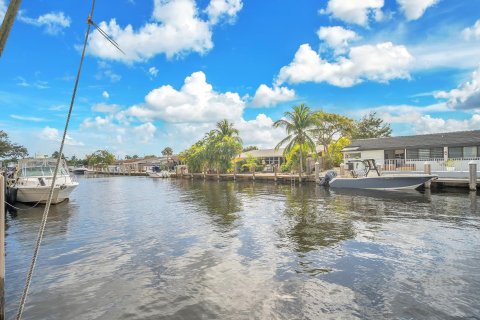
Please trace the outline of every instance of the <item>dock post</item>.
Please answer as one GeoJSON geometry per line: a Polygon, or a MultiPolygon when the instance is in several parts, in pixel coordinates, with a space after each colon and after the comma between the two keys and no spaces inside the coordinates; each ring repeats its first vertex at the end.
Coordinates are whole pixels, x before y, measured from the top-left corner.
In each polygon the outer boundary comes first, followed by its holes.
{"type": "Polygon", "coordinates": [[[0,173],[0,320],[5,319],[5,310],[4,306],[5,298],[4,292],[5,286],[4,288],[5,280],[5,238],[4,240],[5,234],[5,189],[4,176],[0,173]]]}
{"type": "Polygon", "coordinates": [[[274,181],[277,182],[277,177],[278,165],[275,164],[273,168],[274,170],[274,181]]]}
{"type": "Polygon", "coordinates": [[[340,176],[343,177],[345,176],[345,166],[342,162],[340,165],[340,176]]]}
{"type": "Polygon", "coordinates": [[[236,181],[236,163],[234,164],[233,173],[233,180],[236,181]]]}
{"type": "Polygon", "coordinates": [[[477,165],[475,162],[471,161],[470,163],[469,161],[469,189],[472,191],[476,191],[477,189],[477,165]]]}
{"type": "MultiPolygon", "coordinates": [[[[430,175],[431,173],[431,164],[427,162],[425,162],[424,165],[424,173],[430,175]]],[[[427,181],[429,182],[425,182],[424,185],[425,189],[430,189],[431,187],[431,181],[427,181]]]]}
{"type": "Polygon", "coordinates": [[[316,161],[315,164],[315,182],[318,184],[320,181],[320,165],[318,161],[316,161]]]}

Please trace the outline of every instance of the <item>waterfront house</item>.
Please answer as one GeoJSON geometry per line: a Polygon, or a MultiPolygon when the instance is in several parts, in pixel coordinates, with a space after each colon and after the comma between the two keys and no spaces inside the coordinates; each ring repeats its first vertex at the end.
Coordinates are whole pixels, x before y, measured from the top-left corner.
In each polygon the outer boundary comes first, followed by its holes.
{"type": "MultiPolygon", "coordinates": [[[[269,172],[273,172],[273,166],[277,165],[279,166],[287,161],[284,156],[284,148],[280,148],[278,149],[266,149],[252,150],[242,153],[237,157],[237,161],[241,160],[246,159],[249,155],[257,159],[263,166],[263,170],[269,172]]],[[[314,169],[314,161],[311,155],[306,159],[307,163],[307,167],[305,169],[308,174],[314,169]]],[[[322,158],[323,152],[323,146],[316,146],[316,152],[320,163],[322,158]]]]}
{"type": "Polygon", "coordinates": [[[432,171],[468,171],[468,162],[473,161],[480,162],[480,130],[467,131],[417,135],[353,140],[349,145],[342,150],[346,162],[351,159],[375,159],[378,164],[382,165],[382,169],[386,171],[422,171],[425,163],[428,162],[432,164],[432,171]]]}

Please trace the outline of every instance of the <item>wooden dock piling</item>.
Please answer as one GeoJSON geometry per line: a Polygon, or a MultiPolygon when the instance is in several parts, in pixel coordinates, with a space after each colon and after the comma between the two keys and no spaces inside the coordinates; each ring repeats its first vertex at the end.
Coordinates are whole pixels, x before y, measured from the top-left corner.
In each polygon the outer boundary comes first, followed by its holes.
{"type": "MultiPolygon", "coordinates": [[[[424,168],[424,173],[430,175],[431,173],[431,164],[426,162],[425,161],[424,168]]],[[[424,185],[425,189],[430,189],[431,187],[431,181],[427,181],[429,182],[425,182],[424,185]]]]}
{"type": "Polygon", "coordinates": [[[476,191],[477,189],[477,164],[474,162],[470,162],[469,165],[469,189],[472,191],[476,191]]]}

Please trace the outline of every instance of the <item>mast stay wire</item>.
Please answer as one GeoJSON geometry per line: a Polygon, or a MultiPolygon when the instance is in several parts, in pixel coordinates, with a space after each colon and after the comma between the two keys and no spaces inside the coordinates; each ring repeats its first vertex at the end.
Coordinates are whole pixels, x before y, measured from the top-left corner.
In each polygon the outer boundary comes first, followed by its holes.
{"type": "Polygon", "coordinates": [[[64,130],[59,150],[54,173],[50,189],[38,233],[31,262],[20,301],[17,313],[15,319],[20,320],[22,317],[32,277],[46,226],[47,219],[53,196],[54,189],[58,171],[62,157],[67,133],[75,99],[82,68],[91,27],[93,25],[99,32],[105,38],[120,51],[125,54],[120,48],[118,44],[112,39],[92,21],[92,17],[94,10],[96,0],[92,0],[92,6],[87,21],[87,28],[79,66],[75,82],[64,130]]]}

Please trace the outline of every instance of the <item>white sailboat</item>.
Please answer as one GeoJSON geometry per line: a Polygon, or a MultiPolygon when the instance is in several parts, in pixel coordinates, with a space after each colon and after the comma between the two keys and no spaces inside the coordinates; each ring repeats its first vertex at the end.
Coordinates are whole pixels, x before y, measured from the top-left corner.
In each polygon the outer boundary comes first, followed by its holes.
{"type": "MultiPolygon", "coordinates": [[[[48,199],[55,168],[56,159],[21,159],[18,164],[15,182],[11,187],[17,189],[17,201],[31,203],[46,203],[48,199]]],[[[77,187],[79,183],[75,181],[70,175],[64,159],[62,159],[59,168],[53,192],[52,204],[56,204],[61,202],[68,198],[71,192],[77,187]]]]}

